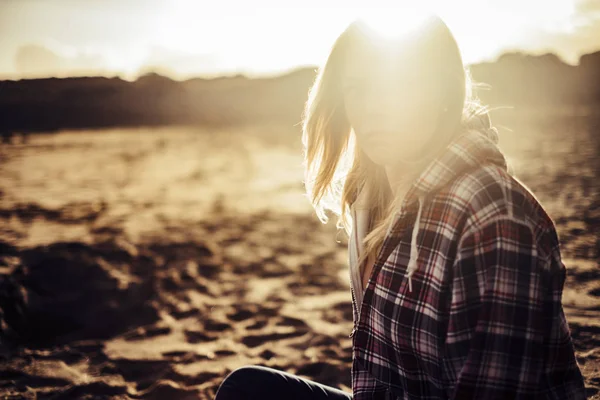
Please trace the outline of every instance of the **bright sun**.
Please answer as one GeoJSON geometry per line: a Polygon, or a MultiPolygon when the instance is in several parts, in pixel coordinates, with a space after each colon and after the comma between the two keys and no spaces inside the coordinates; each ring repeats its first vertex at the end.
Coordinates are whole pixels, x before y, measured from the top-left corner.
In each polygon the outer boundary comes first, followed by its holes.
{"type": "Polygon", "coordinates": [[[409,8],[397,9],[393,9],[392,13],[390,8],[372,8],[364,10],[360,14],[358,18],[377,34],[384,38],[388,38],[392,39],[401,37],[411,33],[424,23],[434,12],[429,8],[413,6],[409,8]]]}
{"type": "Polygon", "coordinates": [[[202,3],[191,0],[176,0],[164,12],[161,23],[156,29],[159,45],[165,48],[187,53],[205,55],[223,70],[242,68],[249,70],[264,71],[289,68],[300,65],[313,65],[325,59],[335,38],[349,23],[357,18],[362,20],[381,38],[393,38],[404,35],[418,27],[428,16],[437,15],[446,23],[456,38],[466,63],[475,62],[496,57],[502,49],[514,47],[528,31],[530,24],[545,27],[554,25],[572,13],[572,0],[500,0],[496,2],[464,0],[419,0],[415,2],[400,0],[370,0],[368,7],[362,0],[336,0],[337,5],[343,3],[343,7],[324,7],[316,0],[305,0],[302,7],[251,7],[229,10],[225,7],[207,10],[202,3]],[[204,18],[200,24],[199,14],[204,18]]]}

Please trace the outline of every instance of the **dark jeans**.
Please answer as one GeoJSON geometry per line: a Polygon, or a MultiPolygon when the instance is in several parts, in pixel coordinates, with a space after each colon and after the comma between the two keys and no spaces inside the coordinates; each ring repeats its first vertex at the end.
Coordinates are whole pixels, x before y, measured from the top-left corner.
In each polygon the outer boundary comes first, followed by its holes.
{"type": "Polygon", "coordinates": [[[296,375],[268,367],[255,365],[248,365],[236,369],[229,373],[221,383],[218,389],[214,400],[266,400],[270,399],[311,400],[325,399],[344,400],[352,400],[352,395],[339,389],[300,377],[296,375]]]}

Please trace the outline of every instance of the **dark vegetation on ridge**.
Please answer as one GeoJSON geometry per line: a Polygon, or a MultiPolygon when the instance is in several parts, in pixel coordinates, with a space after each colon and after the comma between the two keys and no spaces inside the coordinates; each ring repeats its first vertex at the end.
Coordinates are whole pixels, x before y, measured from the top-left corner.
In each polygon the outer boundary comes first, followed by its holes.
{"type": "MultiPolygon", "coordinates": [[[[315,76],[315,68],[302,68],[281,76],[262,78],[248,78],[242,75],[209,79],[200,78],[178,81],[151,72],[130,83],[119,78],[93,77],[29,79],[0,81],[0,134],[56,131],[62,129],[79,129],[132,126],[195,125],[215,126],[244,124],[249,122],[280,121],[292,124],[299,122],[302,108],[307,96],[307,91],[315,76]]],[[[535,56],[521,53],[506,53],[493,62],[470,65],[474,80],[491,86],[491,90],[478,90],[477,94],[485,103],[494,106],[548,105],[561,106],[591,105],[600,103],[600,51],[581,57],[579,65],[569,65],[553,54],[535,56]]]]}

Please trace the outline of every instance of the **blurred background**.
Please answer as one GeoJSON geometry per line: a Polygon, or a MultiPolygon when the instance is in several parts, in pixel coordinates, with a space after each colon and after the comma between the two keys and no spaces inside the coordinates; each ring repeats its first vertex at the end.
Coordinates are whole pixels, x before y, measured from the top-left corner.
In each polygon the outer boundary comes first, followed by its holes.
{"type": "MultiPolygon", "coordinates": [[[[245,364],[266,365],[300,375],[350,392],[351,341],[348,337],[352,326],[346,237],[335,229],[335,216],[322,225],[306,198],[302,181],[301,114],[310,86],[336,37],[352,19],[373,8],[388,7],[401,25],[408,2],[288,1],[84,0],[0,0],[0,358],[0,395],[4,398],[135,398],[212,399],[225,374],[245,364]]],[[[425,2],[442,17],[454,33],[475,81],[486,85],[475,93],[492,108],[491,121],[499,130],[500,143],[518,179],[531,189],[557,225],[567,272],[563,303],[590,398],[600,399],[600,19],[600,3],[596,0],[505,0],[440,2],[425,2]]]]}

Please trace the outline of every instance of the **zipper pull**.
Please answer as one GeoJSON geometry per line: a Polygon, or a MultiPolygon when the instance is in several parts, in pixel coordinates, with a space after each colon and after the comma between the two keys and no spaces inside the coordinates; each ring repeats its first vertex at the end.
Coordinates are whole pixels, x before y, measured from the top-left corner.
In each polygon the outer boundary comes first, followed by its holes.
{"type": "Polygon", "coordinates": [[[349,338],[352,338],[354,335],[356,331],[356,326],[354,326],[349,336],[349,338]]]}

